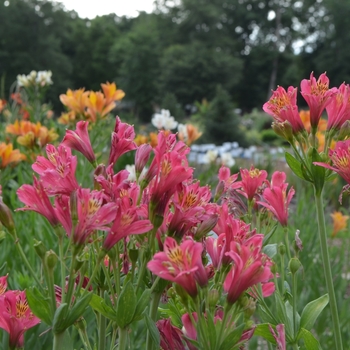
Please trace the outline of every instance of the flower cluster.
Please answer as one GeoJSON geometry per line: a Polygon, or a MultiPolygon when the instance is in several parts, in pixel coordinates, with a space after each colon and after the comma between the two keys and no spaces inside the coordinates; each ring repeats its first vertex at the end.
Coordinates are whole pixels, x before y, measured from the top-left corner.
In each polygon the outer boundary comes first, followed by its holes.
{"type": "Polygon", "coordinates": [[[48,85],[52,85],[53,83],[51,77],[52,79],[52,72],[50,71],[39,71],[37,72],[33,70],[27,75],[18,75],[17,78],[17,85],[21,87],[28,88],[28,87],[37,86],[44,87],[48,85]]]}
{"type": "Polygon", "coordinates": [[[120,101],[125,95],[123,91],[117,88],[115,83],[111,83],[107,82],[106,84],[101,84],[102,90],[104,92],[98,91],[97,92],[91,91],[85,91],[84,89],[74,90],[68,89],[66,94],[59,95],[61,102],[68,108],[68,112],[62,114],[58,121],[62,124],[73,124],[80,120],[84,120],[92,122],[96,122],[98,119],[103,118],[116,107],[116,101],[120,101]]]}

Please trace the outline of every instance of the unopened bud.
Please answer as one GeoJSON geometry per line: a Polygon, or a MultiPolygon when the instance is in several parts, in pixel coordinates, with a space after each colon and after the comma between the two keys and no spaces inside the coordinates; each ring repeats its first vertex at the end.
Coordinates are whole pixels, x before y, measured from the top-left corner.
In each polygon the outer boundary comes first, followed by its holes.
{"type": "Polygon", "coordinates": [[[217,304],[220,297],[218,290],[214,289],[213,289],[209,291],[209,306],[211,307],[215,307],[217,304]]]}
{"type": "Polygon", "coordinates": [[[74,325],[80,330],[84,332],[85,332],[87,328],[87,324],[84,318],[82,317],[80,317],[75,323],[74,325]]]}
{"type": "Polygon", "coordinates": [[[4,202],[3,201],[1,196],[0,199],[0,221],[7,230],[8,230],[11,235],[14,235],[15,233],[15,226],[12,214],[12,212],[4,202]]]}
{"type": "Polygon", "coordinates": [[[293,142],[293,132],[292,125],[287,121],[285,121],[281,123],[277,122],[273,122],[272,124],[272,128],[275,132],[275,133],[288,141],[288,142],[292,144],[293,142]]]}
{"type": "Polygon", "coordinates": [[[338,138],[336,138],[340,141],[341,140],[345,140],[349,138],[350,132],[350,120],[346,120],[342,125],[339,131],[338,138]]]}
{"type": "Polygon", "coordinates": [[[278,247],[279,254],[282,256],[284,256],[286,252],[286,248],[284,244],[282,243],[280,243],[278,247]]]}
{"type": "Polygon", "coordinates": [[[47,251],[47,249],[44,244],[40,241],[34,240],[34,248],[38,256],[43,260],[47,251]]]}
{"type": "Polygon", "coordinates": [[[53,250],[50,250],[45,253],[45,263],[48,268],[48,269],[53,270],[57,264],[58,258],[56,254],[53,250]]]}
{"type": "Polygon", "coordinates": [[[70,207],[72,222],[74,223],[78,220],[77,207],[77,191],[73,191],[70,196],[70,207]]]}
{"type": "Polygon", "coordinates": [[[197,241],[199,240],[208,234],[216,225],[218,221],[219,217],[217,214],[213,214],[211,215],[200,223],[197,229],[194,237],[197,241]]]}
{"type": "Polygon", "coordinates": [[[244,309],[244,317],[246,320],[250,319],[251,316],[255,313],[256,309],[256,302],[252,299],[250,297],[249,302],[244,309]]]}
{"type": "Polygon", "coordinates": [[[217,202],[221,196],[224,191],[225,187],[225,183],[224,181],[220,181],[217,186],[216,189],[214,198],[214,202],[217,202]]]}
{"type": "Polygon", "coordinates": [[[302,265],[298,258],[292,258],[289,262],[289,263],[288,267],[290,272],[293,274],[294,274],[299,270],[302,265]]]}
{"type": "Polygon", "coordinates": [[[299,236],[300,232],[299,230],[296,230],[295,237],[295,250],[299,252],[302,251],[303,247],[302,242],[299,236]]]}
{"type": "Polygon", "coordinates": [[[275,275],[276,273],[277,275],[278,270],[277,269],[277,265],[274,263],[273,263],[270,268],[271,273],[275,275]]]}
{"type": "Polygon", "coordinates": [[[152,150],[152,147],[148,144],[141,144],[136,151],[135,158],[135,171],[137,178],[139,177],[142,171],[146,165],[150,157],[150,154],[152,150]]]}

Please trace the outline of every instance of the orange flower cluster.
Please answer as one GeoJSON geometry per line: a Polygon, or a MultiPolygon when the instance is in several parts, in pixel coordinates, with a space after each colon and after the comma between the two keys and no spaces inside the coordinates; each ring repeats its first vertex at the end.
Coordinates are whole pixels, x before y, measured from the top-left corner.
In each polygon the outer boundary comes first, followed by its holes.
{"type": "Polygon", "coordinates": [[[189,146],[195,141],[202,135],[202,132],[199,132],[198,128],[195,126],[191,124],[186,124],[185,123],[183,131],[179,128],[178,139],[184,142],[189,146]]]}
{"type": "Polygon", "coordinates": [[[11,143],[7,144],[1,141],[0,146],[0,158],[1,162],[0,167],[2,169],[6,167],[10,164],[15,164],[21,161],[26,159],[26,156],[20,153],[20,151],[16,149],[16,150],[13,149],[13,145],[11,143]]]}
{"type": "MultiPolygon", "coordinates": [[[[327,129],[327,121],[324,119],[320,119],[317,129],[316,138],[317,136],[318,144],[318,152],[322,152],[324,150],[325,142],[325,133],[327,129]]],[[[311,128],[310,115],[310,111],[302,110],[299,113],[300,117],[305,128],[308,133],[310,133],[311,128]]],[[[333,139],[330,146],[330,149],[334,149],[335,145],[335,141],[333,139]]]]}
{"type": "Polygon", "coordinates": [[[107,82],[106,84],[101,84],[103,92],[85,91],[84,88],[74,91],[69,88],[66,94],[61,94],[60,97],[61,102],[68,108],[68,112],[61,115],[61,117],[57,120],[62,124],[71,124],[81,120],[87,120],[91,122],[95,122],[100,118],[104,117],[116,107],[116,101],[120,101],[125,95],[123,91],[117,88],[116,84],[107,82]]]}
{"type": "Polygon", "coordinates": [[[7,125],[6,129],[6,133],[12,134],[18,136],[17,141],[20,144],[26,147],[31,149],[38,145],[41,148],[50,143],[58,138],[58,135],[53,128],[49,130],[47,127],[43,126],[38,122],[35,124],[25,120],[20,121],[16,120],[14,124],[7,125]]]}
{"type": "MultiPolygon", "coordinates": [[[[158,144],[158,133],[154,132],[150,132],[148,136],[147,135],[137,134],[135,139],[134,142],[135,142],[137,146],[140,146],[142,144],[149,143],[153,148],[157,146],[158,144]]],[[[170,134],[172,132],[169,130],[162,131],[166,136],[170,134]]]]}

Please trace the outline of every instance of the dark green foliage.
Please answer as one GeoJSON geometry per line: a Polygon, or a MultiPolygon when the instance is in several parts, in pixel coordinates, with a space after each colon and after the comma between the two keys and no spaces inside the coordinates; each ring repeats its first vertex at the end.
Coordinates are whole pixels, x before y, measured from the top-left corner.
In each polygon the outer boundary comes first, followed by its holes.
{"type": "Polygon", "coordinates": [[[244,135],[240,129],[240,117],[234,113],[233,107],[228,92],[222,88],[219,84],[216,89],[216,96],[210,104],[208,112],[206,113],[204,122],[205,128],[205,133],[203,137],[204,142],[209,142],[218,144],[222,144],[224,142],[232,142],[237,141],[242,146],[246,145],[244,135]]]}

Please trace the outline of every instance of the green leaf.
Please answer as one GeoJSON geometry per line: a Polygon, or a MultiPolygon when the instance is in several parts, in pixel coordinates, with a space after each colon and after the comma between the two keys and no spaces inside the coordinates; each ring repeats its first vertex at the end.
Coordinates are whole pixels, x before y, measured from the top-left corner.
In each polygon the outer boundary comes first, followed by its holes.
{"type": "Polygon", "coordinates": [[[132,322],[136,310],[137,298],[133,286],[129,280],[124,287],[118,299],[117,304],[117,308],[116,312],[117,316],[117,323],[120,328],[124,328],[132,322]]]}
{"type": "Polygon", "coordinates": [[[311,330],[317,318],[328,303],[329,301],[328,293],[319,298],[308,303],[304,308],[301,315],[300,326],[301,327],[307,330],[311,330]]]}
{"type": "Polygon", "coordinates": [[[265,234],[263,241],[263,246],[267,245],[268,242],[276,230],[278,226],[278,224],[277,222],[267,234],[265,234]]]}
{"type": "Polygon", "coordinates": [[[155,344],[155,348],[158,349],[159,349],[160,345],[160,335],[155,323],[146,312],[145,317],[145,322],[151,338],[153,340],[153,344],[155,344]]]}
{"type": "Polygon", "coordinates": [[[26,292],[26,297],[31,310],[34,314],[36,316],[42,320],[48,325],[52,325],[52,319],[50,309],[50,299],[46,297],[44,297],[36,287],[32,287],[34,288],[27,289],[26,292]]]}
{"type": "MultiPolygon", "coordinates": [[[[256,326],[254,333],[254,335],[260,336],[267,340],[269,342],[275,345],[276,343],[275,339],[271,333],[269,327],[269,323],[263,323],[265,324],[260,324],[256,326]]],[[[272,325],[271,325],[274,329],[276,327],[272,325]]]]}
{"type": "Polygon", "coordinates": [[[290,153],[286,152],[285,153],[285,158],[288,165],[295,175],[302,179],[305,179],[304,175],[302,171],[302,164],[293,156],[290,153]]]}
{"type": "Polygon", "coordinates": [[[54,333],[58,334],[64,332],[66,328],[64,326],[66,319],[68,315],[68,304],[66,303],[62,303],[56,310],[53,321],[53,329],[54,333]]]}
{"type": "Polygon", "coordinates": [[[142,315],[143,313],[147,308],[150,303],[151,294],[151,290],[150,289],[146,289],[142,294],[136,306],[135,313],[133,318],[133,322],[134,321],[142,319],[143,316],[142,315]]]}
{"type": "Polygon", "coordinates": [[[217,336],[214,322],[214,318],[210,311],[208,311],[206,319],[207,320],[206,325],[206,333],[208,336],[209,341],[211,350],[212,349],[215,349],[216,347],[217,336]]]}
{"type": "MultiPolygon", "coordinates": [[[[294,330],[294,322],[291,322],[291,325],[293,333],[293,338],[295,338],[298,333],[300,325],[300,317],[299,313],[296,313],[296,330],[294,330]]],[[[289,320],[293,320],[293,308],[289,301],[286,301],[285,304],[287,317],[289,320]]]]}
{"type": "Polygon", "coordinates": [[[264,253],[270,257],[271,258],[273,258],[277,253],[277,243],[273,244],[269,244],[264,247],[263,248],[263,253],[264,253]]]}
{"type": "Polygon", "coordinates": [[[95,294],[93,294],[90,303],[91,308],[94,310],[110,320],[117,322],[117,315],[113,308],[107,305],[103,298],[102,298],[95,294]]]}
{"type": "Polygon", "coordinates": [[[65,328],[67,328],[71,326],[77,319],[81,317],[88,306],[92,298],[93,294],[94,293],[89,293],[84,296],[78,300],[71,310],[65,324],[65,328]]]}
{"type": "Polygon", "coordinates": [[[233,348],[234,344],[238,343],[238,342],[240,339],[244,329],[244,323],[238,327],[227,335],[224,340],[220,346],[220,350],[232,350],[233,348]]]}
{"type": "MultiPolygon", "coordinates": [[[[316,191],[316,194],[320,194],[322,191],[324,185],[325,179],[325,168],[323,167],[312,164],[311,167],[311,171],[313,176],[313,180],[316,191]]],[[[322,162],[322,159],[315,148],[314,149],[313,147],[311,156],[312,158],[312,162],[322,162]]]]}
{"type": "Polygon", "coordinates": [[[301,328],[299,334],[298,339],[302,339],[304,340],[305,350],[321,350],[321,347],[318,341],[311,332],[303,328],[301,328]]]}

